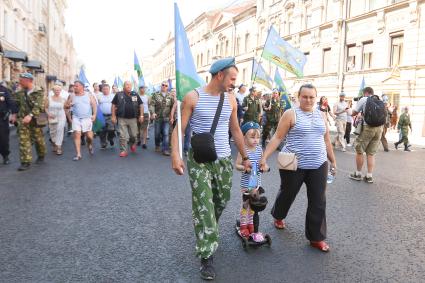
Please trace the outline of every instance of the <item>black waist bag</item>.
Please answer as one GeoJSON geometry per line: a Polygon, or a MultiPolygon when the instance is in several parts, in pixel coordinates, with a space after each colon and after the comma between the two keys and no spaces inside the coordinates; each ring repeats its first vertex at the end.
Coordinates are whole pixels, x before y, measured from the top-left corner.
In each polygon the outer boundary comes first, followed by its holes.
{"type": "Polygon", "coordinates": [[[199,133],[194,133],[191,139],[191,144],[193,155],[194,160],[198,163],[203,163],[212,162],[216,161],[218,157],[216,151],[214,137],[215,132],[221,112],[224,100],[224,93],[220,94],[220,99],[215,115],[210,131],[211,132],[199,133]]]}

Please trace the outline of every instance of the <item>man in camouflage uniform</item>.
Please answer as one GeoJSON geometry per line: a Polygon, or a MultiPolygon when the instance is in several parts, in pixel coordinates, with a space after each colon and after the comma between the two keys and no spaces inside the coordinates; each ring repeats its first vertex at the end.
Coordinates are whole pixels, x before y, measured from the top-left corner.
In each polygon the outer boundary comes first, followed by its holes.
{"type": "Polygon", "coordinates": [[[265,104],[263,109],[264,109],[266,116],[266,123],[263,130],[262,135],[262,147],[265,148],[267,138],[268,138],[272,130],[275,131],[277,127],[280,117],[280,109],[279,94],[277,90],[274,90],[271,97],[267,100],[265,104]]]}
{"type": "Polygon", "coordinates": [[[256,87],[251,87],[250,90],[250,94],[244,98],[242,106],[244,110],[245,111],[242,125],[246,122],[251,121],[258,123],[260,122],[261,110],[261,102],[259,98],[257,96],[257,92],[255,88],[256,87]]]}
{"type": "MultiPolygon", "coordinates": [[[[244,140],[237,117],[237,103],[234,96],[225,94],[225,101],[214,137],[216,146],[219,143],[225,147],[217,147],[218,160],[202,163],[195,161],[192,148],[189,152],[187,164],[189,177],[192,189],[192,215],[196,239],[196,255],[201,258],[200,274],[202,279],[209,280],[215,279],[215,271],[213,267],[213,255],[218,247],[219,231],[218,222],[227,202],[230,198],[233,170],[231,152],[228,142],[228,132],[231,131],[236,146],[242,158],[245,170],[249,170],[251,166],[249,159],[245,151],[244,140]]],[[[234,87],[238,71],[236,67],[234,58],[224,58],[213,63],[210,69],[212,77],[209,83],[203,87],[201,93],[194,90],[186,94],[182,104],[181,127],[181,137],[183,137],[188,123],[191,118],[190,124],[196,134],[204,133],[210,130],[216,110],[201,101],[207,97],[215,97],[218,105],[218,100],[221,93],[227,92],[234,87]]],[[[172,135],[172,168],[179,175],[183,175],[185,168],[184,162],[179,155],[177,126],[172,135]]]]}
{"type": "Polygon", "coordinates": [[[409,148],[409,143],[408,139],[409,127],[411,132],[413,130],[412,129],[410,117],[408,110],[409,111],[408,107],[403,107],[404,111],[401,115],[399,119],[397,128],[398,128],[401,134],[401,137],[399,141],[395,143],[395,148],[398,149],[398,145],[402,143],[404,143],[405,149],[404,147],[404,151],[411,151],[409,148]]]}
{"type": "Polygon", "coordinates": [[[161,152],[162,150],[163,155],[170,156],[169,145],[170,114],[174,103],[174,99],[168,91],[168,84],[165,80],[161,85],[161,91],[152,95],[149,105],[149,110],[152,118],[155,122],[154,126],[155,132],[155,152],[161,152]],[[160,148],[161,140],[161,134],[162,136],[162,149],[160,148]]]}
{"type": "Polygon", "coordinates": [[[33,76],[29,73],[24,73],[20,75],[19,83],[22,88],[12,96],[16,102],[19,109],[17,117],[19,142],[20,158],[21,165],[18,169],[18,171],[24,171],[30,168],[32,160],[32,144],[35,144],[36,151],[38,157],[35,164],[40,164],[44,162],[44,158],[46,154],[46,147],[42,128],[37,127],[35,117],[37,117],[40,113],[45,111],[43,88],[35,87],[33,83],[33,76]]]}

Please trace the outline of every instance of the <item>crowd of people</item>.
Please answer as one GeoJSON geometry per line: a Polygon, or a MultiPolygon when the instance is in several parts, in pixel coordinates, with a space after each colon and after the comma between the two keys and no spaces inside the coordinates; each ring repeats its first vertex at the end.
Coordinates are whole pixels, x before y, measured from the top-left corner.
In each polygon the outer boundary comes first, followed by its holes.
{"type": "Polygon", "coordinates": [[[400,140],[395,147],[404,142],[405,150],[409,152],[408,132],[411,125],[407,107],[403,111],[397,124],[396,109],[391,107],[385,97],[379,98],[370,87],[363,88],[363,96],[352,108],[352,101],[347,101],[344,93],[339,94],[339,99],[331,108],[326,97],[321,97],[317,104],[317,90],[312,84],[303,84],[295,96],[290,96],[288,101],[276,90],[264,95],[255,87],[248,89],[242,83],[235,92],[238,70],[234,58],[224,58],[213,63],[210,70],[212,78],[207,85],[197,88],[185,95],[181,110],[181,135],[177,134],[176,95],[174,88],[170,92],[167,81],[162,82],[160,91],[148,97],[144,85],[135,90],[130,82],[125,81],[122,91],[104,81],[99,84],[95,83],[91,92],[88,85],[77,79],[66,91],[57,83],[47,95],[34,84],[32,75],[28,73],[20,74],[19,91],[11,93],[4,86],[0,86],[0,119],[8,128],[1,127],[0,140],[4,164],[9,164],[9,122],[16,124],[19,139],[20,171],[29,170],[32,162],[32,144],[36,145],[37,163],[43,163],[47,152],[43,129],[47,124],[52,150],[58,155],[64,154],[62,145],[65,133],[72,134],[75,148],[74,162],[83,159],[82,146],[86,145],[90,155],[94,154],[94,135],[99,137],[101,149],[115,146],[115,138],[119,138],[119,157],[124,158],[139,147],[147,149],[149,123],[154,123],[155,151],[171,158],[172,168],[179,175],[183,175],[187,165],[192,192],[192,212],[196,241],[196,254],[201,260],[201,277],[208,280],[214,279],[213,256],[218,246],[219,237],[218,221],[229,199],[232,186],[233,165],[242,172],[240,187],[242,195],[242,202],[240,214],[240,229],[242,237],[250,237],[259,231],[253,220],[253,208],[267,203],[258,201],[262,173],[268,170],[267,160],[279,148],[283,157],[296,159],[296,166],[280,167],[280,188],[271,211],[276,229],[286,229],[285,219],[302,185],[306,183],[308,203],[306,215],[305,234],[311,246],[327,253],[331,249],[326,242],[326,189],[328,173],[336,174],[337,168],[334,147],[344,152],[351,146],[350,140],[352,127],[356,127],[357,135],[354,147],[356,154],[356,169],[348,178],[373,184],[374,157],[381,141],[387,152],[386,132],[396,124],[400,131],[400,140]],[[231,139],[239,152],[234,165],[231,155],[231,139]],[[179,152],[178,137],[182,137],[183,151],[188,160],[186,164],[179,152]],[[333,119],[335,123],[336,133],[332,141],[329,128],[333,119]],[[362,171],[365,154],[367,163],[367,172],[363,178],[362,171]],[[250,173],[255,171],[256,183],[252,187],[250,173]],[[370,103],[375,105],[376,112],[370,113],[370,103]]]}

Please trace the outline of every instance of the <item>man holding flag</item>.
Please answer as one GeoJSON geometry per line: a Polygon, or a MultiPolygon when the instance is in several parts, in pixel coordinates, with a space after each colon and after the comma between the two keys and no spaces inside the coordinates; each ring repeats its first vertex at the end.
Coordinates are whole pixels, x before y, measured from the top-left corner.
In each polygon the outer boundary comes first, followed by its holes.
{"type": "MultiPolygon", "coordinates": [[[[214,136],[214,142],[218,158],[215,162],[199,163],[195,161],[192,149],[190,150],[187,162],[189,176],[192,189],[192,213],[196,237],[196,255],[201,258],[201,278],[210,280],[215,278],[215,272],[213,266],[213,256],[218,246],[218,240],[219,234],[218,221],[230,197],[233,171],[230,146],[228,142],[230,129],[236,145],[243,159],[243,164],[246,170],[249,170],[251,165],[244,148],[244,143],[237,117],[237,103],[235,97],[226,93],[234,87],[238,72],[234,58],[226,58],[214,62],[210,68],[211,80],[206,86],[197,88],[191,91],[184,97],[181,118],[181,135],[183,136],[189,120],[194,134],[210,132],[221,94],[224,93],[224,101],[214,136]]],[[[172,140],[172,168],[179,175],[184,175],[185,165],[179,154],[178,130],[174,130],[172,140]]]]}

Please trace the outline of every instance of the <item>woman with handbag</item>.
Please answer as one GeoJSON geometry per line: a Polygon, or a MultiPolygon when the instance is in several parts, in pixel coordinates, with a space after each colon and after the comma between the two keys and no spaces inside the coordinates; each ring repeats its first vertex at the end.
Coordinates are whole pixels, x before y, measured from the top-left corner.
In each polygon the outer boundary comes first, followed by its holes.
{"type": "Polygon", "coordinates": [[[261,169],[267,168],[266,160],[276,149],[282,140],[286,138],[286,143],[278,157],[278,163],[281,181],[281,185],[272,210],[272,214],[275,220],[274,224],[277,229],[285,229],[285,220],[291,205],[304,182],[307,188],[308,208],[307,207],[305,234],[312,247],[324,252],[329,251],[329,245],[324,241],[326,237],[326,184],[328,172],[328,159],[331,164],[331,172],[336,173],[336,163],[330,139],[329,129],[327,124],[325,115],[316,107],[317,90],[312,84],[305,84],[300,87],[298,96],[300,105],[284,113],[280,120],[277,130],[267,146],[260,163],[261,169]]]}
{"type": "Polygon", "coordinates": [[[46,112],[48,116],[48,120],[50,136],[53,143],[53,151],[58,155],[62,155],[62,145],[64,133],[66,122],[66,116],[64,107],[66,100],[61,95],[61,91],[62,89],[60,85],[55,85],[53,88],[53,94],[48,99],[46,103],[46,112]]]}

